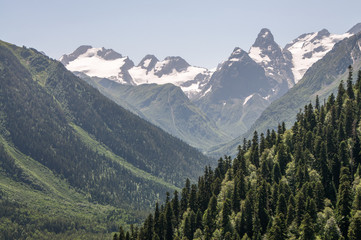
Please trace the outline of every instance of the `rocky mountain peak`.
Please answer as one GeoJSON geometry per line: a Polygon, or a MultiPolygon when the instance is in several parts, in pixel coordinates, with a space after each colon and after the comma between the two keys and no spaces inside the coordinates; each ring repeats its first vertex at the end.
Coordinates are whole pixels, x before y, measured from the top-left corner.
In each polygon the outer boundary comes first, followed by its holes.
{"type": "Polygon", "coordinates": [[[274,39],[273,35],[269,29],[265,28],[263,28],[258,35],[254,44],[252,45],[255,47],[265,47],[271,44],[274,44],[274,39]]]}
{"type": "Polygon", "coordinates": [[[74,51],[74,52],[68,55],[64,54],[60,59],[60,62],[64,65],[66,66],[70,62],[74,60],[80,56],[81,55],[85,53],[90,49],[93,47],[89,45],[83,45],[79,47],[74,51]]]}
{"type": "Polygon", "coordinates": [[[248,57],[249,57],[247,52],[246,52],[240,48],[239,47],[235,47],[228,60],[236,59],[240,60],[244,58],[245,56],[248,57]]]}
{"type": "Polygon", "coordinates": [[[149,54],[147,55],[142,59],[138,65],[138,67],[140,67],[147,70],[147,71],[151,71],[159,61],[154,55],[149,54]]]}
{"type": "Polygon", "coordinates": [[[163,75],[171,74],[174,70],[177,72],[181,72],[187,69],[190,65],[182,58],[178,56],[170,56],[168,57],[167,57],[161,62],[155,66],[155,75],[158,75],[156,76],[160,77],[163,75]]]}
{"type": "Polygon", "coordinates": [[[97,55],[102,58],[106,60],[113,60],[118,59],[123,57],[122,55],[116,52],[112,49],[105,49],[103,46],[101,49],[97,51],[97,55]]]}
{"type": "Polygon", "coordinates": [[[321,31],[317,32],[317,34],[315,38],[316,39],[318,40],[324,38],[324,37],[328,37],[330,36],[330,32],[326,29],[322,29],[321,31]]]}

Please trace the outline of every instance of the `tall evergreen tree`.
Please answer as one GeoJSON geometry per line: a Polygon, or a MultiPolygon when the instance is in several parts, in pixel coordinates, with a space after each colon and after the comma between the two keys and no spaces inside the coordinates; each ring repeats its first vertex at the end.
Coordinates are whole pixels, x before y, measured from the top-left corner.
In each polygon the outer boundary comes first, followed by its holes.
{"type": "Polygon", "coordinates": [[[354,93],[352,81],[353,70],[351,64],[348,69],[349,73],[347,81],[347,94],[349,98],[353,100],[355,98],[354,93]]]}
{"type": "Polygon", "coordinates": [[[352,207],[352,194],[351,190],[350,173],[348,168],[344,166],[341,170],[340,182],[338,192],[336,208],[337,217],[341,232],[344,237],[347,237],[348,229],[350,222],[350,215],[352,207]]]}
{"type": "Polygon", "coordinates": [[[268,239],[271,240],[283,240],[287,239],[287,228],[285,224],[284,217],[285,216],[281,213],[280,213],[276,215],[271,228],[269,232],[268,239]]]}
{"type": "Polygon", "coordinates": [[[349,226],[348,235],[348,239],[351,240],[357,240],[361,239],[361,211],[357,211],[353,216],[351,219],[350,228],[349,226]]]}

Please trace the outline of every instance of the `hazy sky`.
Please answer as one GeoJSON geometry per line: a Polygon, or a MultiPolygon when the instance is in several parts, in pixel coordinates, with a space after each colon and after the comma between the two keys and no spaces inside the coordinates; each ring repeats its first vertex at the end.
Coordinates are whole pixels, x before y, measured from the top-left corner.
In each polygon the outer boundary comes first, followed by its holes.
{"type": "Polygon", "coordinates": [[[236,46],[248,51],[261,29],[265,27],[270,29],[274,36],[277,43],[282,47],[286,44],[302,34],[317,31],[326,28],[332,33],[344,33],[361,20],[361,0],[304,0],[300,1],[286,0],[255,0],[251,1],[221,0],[215,1],[191,0],[138,1],[104,0],[100,1],[84,0],[63,0],[59,1],[43,0],[0,0],[0,39],[21,46],[33,47],[44,52],[51,57],[58,59],[63,53],[72,53],[79,45],[91,45],[95,47],[111,48],[120,53],[128,56],[137,64],[147,54],[154,54],[161,60],[167,56],[182,56],[189,64],[211,68],[227,58],[236,46]]]}

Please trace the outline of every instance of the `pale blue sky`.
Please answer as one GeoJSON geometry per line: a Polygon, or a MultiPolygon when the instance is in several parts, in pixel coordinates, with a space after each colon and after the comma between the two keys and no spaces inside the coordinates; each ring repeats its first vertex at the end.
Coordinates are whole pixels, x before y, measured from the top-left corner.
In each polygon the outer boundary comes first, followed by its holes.
{"type": "Polygon", "coordinates": [[[111,48],[120,53],[129,56],[136,64],[147,54],[153,54],[162,59],[167,56],[180,56],[193,65],[202,66],[210,68],[214,67],[229,56],[234,47],[238,46],[247,51],[253,43],[259,31],[264,27],[269,28],[273,34],[277,43],[282,47],[286,44],[302,34],[316,31],[326,28],[332,33],[344,33],[361,20],[361,0],[304,0],[300,1],[284,0],[255,0],[251,1],[221,0],[216,1],[190,0],[175,1],[169,0],[150,1],[140,0],[125,1],[105,0],[101,1],[83,0],[63,0],[59,1],[43,0],[0,0],[0,20],[1,24],[0,39],[21,46],[33,47],[44,52],[51,57],[57,59],[64,53],[70,53],[81,45],[91,45],[97,47],[111,48]]]}

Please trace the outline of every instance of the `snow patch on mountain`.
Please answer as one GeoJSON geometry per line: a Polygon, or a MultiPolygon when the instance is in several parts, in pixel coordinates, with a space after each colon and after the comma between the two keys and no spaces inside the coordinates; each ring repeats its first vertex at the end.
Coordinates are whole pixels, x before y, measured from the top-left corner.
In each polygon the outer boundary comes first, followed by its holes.
{"type": "Polygon", "coordinates": [[[186,70],[179,72],[173,69],[171,73],[166,75],[162,75],[161,77],[157,76],[155,73],[159,72],[165,66],[170,62],[166,60],[157,63],[154,69],[148,72],[146,69],[139,67],[135,67],[129,70],[129,72],[133,79],[136,85],[145,84],[153,84],[151,83],[160,84],[164,84],[171,83],[182,88],[185,92],[192,91],[200,92],[199,83],[194,83],[186,87],[182,87],[185,83],[194,80],[198,74],[211,75],[210,71],[204,68],[189,66],[186,70]]]}
{"type": "Polygon", "coordinates": [[[263,51],[258,47],[251,47],[249,52],[249,56],[256,62],[260,64],[266,64],[270,62],[271,61],[269,57],[261,52],[263,51]]]}
{"type": "Polygon", "coordinates": [[[325,56],[327,52],[331,50],[336,43],[346,38],[351,36],[353,34],[347,33],[340,35],[335,34],[331,34],[325,29],[318,32],[306,34],[302,35],[284,48],[289,51],[292,55],[292,65],[293,63],[292,71],[294,75],[295,84],[300,80],[308,69],[316,62],[325,56]]]}
{"type": "Polygon", "coordinates": [[[107,78],[122,84],[140,85],[143,84],[157,84],[161,85],[170,83],[181,88],[186,95],[190,98],[194,97],[200,94],[205,86],[208,82],[213,72],[205,68],[190,66],[185,60],[180,57],[166,57],[163,61],[159,61],[154,55],[146,55],[136,67],[128,57],[124,57],[120,54],[110,49],[100,48],[94,48],[90,46],[81,46],[71,54],[62,56],[60,60],[68,70],[75,72],[81,72],[91,77],[107,78]]]}
{"type": "Polygon", "coordinates": [[[94,77],[108,78],[115,81],[123,84],[128,83],[123,80],[123,75],[120,68],[124,67],[128,60],[130,61],[128,57],[112,58],[109,60],[104,59],[110,55],[109,51],[102,56],[99,54],[106,49],[102,48],[89,48],[86,52],[80,55],[74,60],[69,62],[66,66],[67,69],[74,72],[83,72],[89,76],[94,77]]]}
{"type": "Polygon", "coordinates": [[[250,94],[252,95],[247,96],[244,101],[243,104],[243,106],[247,104],[246,103],[254,96],[254,94],[250,94]]]}

